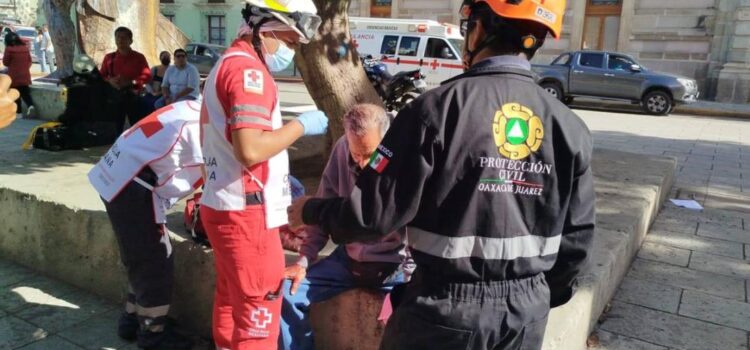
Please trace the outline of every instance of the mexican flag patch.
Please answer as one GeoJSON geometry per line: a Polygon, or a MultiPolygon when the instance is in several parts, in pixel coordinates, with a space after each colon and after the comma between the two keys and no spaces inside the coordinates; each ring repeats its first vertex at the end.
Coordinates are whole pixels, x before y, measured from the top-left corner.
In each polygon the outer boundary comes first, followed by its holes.
{"type": "Polygon", "coordinates": [[[389,159],[384,155],[379,152],[375,152],[371,158],[370,161],[370,167],[374,169],[378,174],[382,173],[385,169],[389,162],[389,159]]]}

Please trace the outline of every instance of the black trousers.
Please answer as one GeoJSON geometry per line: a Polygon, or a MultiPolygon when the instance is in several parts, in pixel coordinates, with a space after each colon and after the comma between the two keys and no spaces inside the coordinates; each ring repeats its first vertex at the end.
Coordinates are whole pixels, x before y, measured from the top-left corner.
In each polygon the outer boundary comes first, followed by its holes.
{"type": "MultiPolygon", "coordinates": [[[[136,312],[141,323],[149,325],[150,329],[157,332],[163,330],[172,298],[174,265],[173,254],[168,254],[172,247],[168,247],[169,239],[163,225],[155,224],[152,192],[132,180],[119,195],[110,202],[104,202],[118,242],[122,262],[126,268],[130,289],[126,310],[130,313],[136,312]]],[[[138,176],[150,183],[155,183],[156,176],[147,168],[138,176]]]]}
{"type": "Polygon", "coordinates": [[[549,289],[542,274],[530,278],[519,280],[476,283],[442,283],[428,280],[422,270],[418,267],[411,282],[403,287],[402,295],[387,326],[380,348],[382,350],[418,350],[422,349],[437,350],[541,350],[549,309],[549,289]]]}
{"type": "Polygon", "coordinates": [[[113,114],[111,118],[116,123],[118,136],[124,131],[124,123],[127,120],[130,127],[148,115],[151,111],[145,109],[143,102],[141,97],[133,92],[128,90],[117,90],[111,87],[107,87],[107,100],[109,113],[113,114]]]}
{"type": "Polygon", "coordinates": [[[14,88],[20,92],[20,98],[16,100],[17,108],[17,113],[22,113],[22,100],[26,104],[27,108],[34,105],[31,95],[31,91],[30,86],[19,86],[14,88]]]}

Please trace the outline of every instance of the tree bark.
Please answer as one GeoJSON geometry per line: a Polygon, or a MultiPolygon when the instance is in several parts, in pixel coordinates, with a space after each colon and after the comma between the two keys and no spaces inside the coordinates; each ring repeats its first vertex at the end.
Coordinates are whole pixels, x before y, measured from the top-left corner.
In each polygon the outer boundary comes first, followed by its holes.
{"type": "Polygon", "coordinates": [[[342,118],[346,111],[356,104],[361,103],[371,103],[383,106],[382,101],[367,78],[355,47],[352,43],[349,27],[348,11],[350,0],[314,0],[322,21],[319,31],[314,40],[306,45],[302,45],[295,59],[297,66],[301,72],[306,86],[318,108],[329,116],[328,147],[325,154],[329,154],[333,143],[344,134],[342,118]]]}
{"type": "Polygon", "coordinates": [[[73,64],[76,43],[74,34],[76,31],[75,27],[70,17],[71,7],[76,0],[43,0],[43,8],[47,21],[50,35],[53,44],[57,66],[57,70],[49,76],[55,78],[65,77],[73,74],[73,64]]]}

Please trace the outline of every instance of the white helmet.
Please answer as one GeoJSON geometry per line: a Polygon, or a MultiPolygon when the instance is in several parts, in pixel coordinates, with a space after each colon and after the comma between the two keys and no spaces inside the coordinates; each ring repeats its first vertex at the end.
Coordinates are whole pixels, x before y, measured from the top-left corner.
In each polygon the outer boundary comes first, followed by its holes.
{"type": "Polygon", "coordinates": [[[89,56],[85,54],[79,54],[74,58],[73,67],[74,72],[80,74],[84,74],[92,72],[97,66],[93,59],[89,56]]]}
{"type": "Polygon", "coordinates": [[[278,20],[293,29],[300,37],[300,42],[305,43],[309,42],[315,35],[321,23],[321,19],[317,14],[317,9],[312,0],[245,0],[247,5],[243,12],[243,16],[250,26],[259,24],[265,18],[273,18],[278,20]]]}

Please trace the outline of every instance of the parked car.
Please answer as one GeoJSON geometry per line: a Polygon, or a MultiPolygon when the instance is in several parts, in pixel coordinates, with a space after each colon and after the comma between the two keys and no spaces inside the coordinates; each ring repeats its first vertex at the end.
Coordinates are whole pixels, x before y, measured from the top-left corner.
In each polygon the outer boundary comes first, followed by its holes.
{"type": "Polygon", "coordinates": [[[189,63],[195,65],[201,75],[208,75],[215,64],[228,47],[213,44],[197,43],[191,43],[186,46],[187,58],[189,63]]]}
{"type": "Polygon", "coordinates": [[[628,55],[611,52],[586,51],[564,53],[555,59],[551,65],[533,65],[533,69],[538,75],[538,82],[545,90],[565,103],[571,103],[575,97],[581,97],[630,102],[634,104],[640,104],[645,112],[654,115],[668,115],[677,104],[695,102],[699,96],[698,86],[695,80],[677,75],[657,72],[648,70],[628,55]]]}

